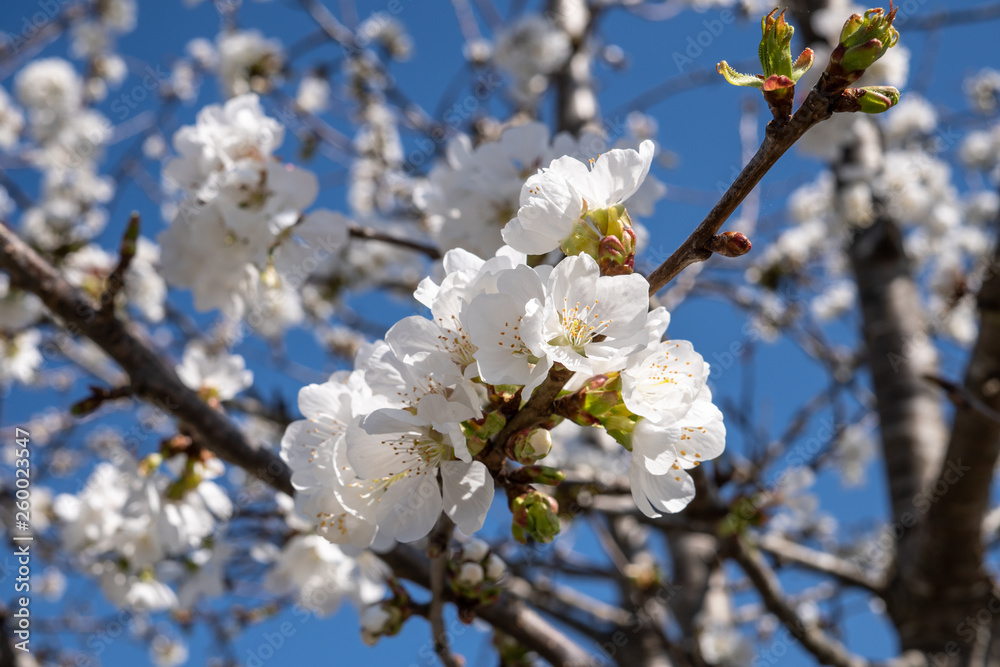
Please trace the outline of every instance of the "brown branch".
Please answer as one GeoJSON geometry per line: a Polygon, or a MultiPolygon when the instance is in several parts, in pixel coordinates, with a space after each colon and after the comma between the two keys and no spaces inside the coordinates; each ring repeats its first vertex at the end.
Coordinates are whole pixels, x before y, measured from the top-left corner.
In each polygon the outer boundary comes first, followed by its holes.
{"type": "Polygon", "coordinates": [[[779,620],[820,663],[837,667],[865,667],[870,664],[867,660],[852,654],[841,644],[815,625],[805,623],[788,603],[775,572],[766,562],[759,552],[746,544],[743,538],[737,537],[730,541],[728,554],[741,566],[759,593],[768,611],[775,615],[779,620]]]}
{"type": "Polygon", "coordinates": [[[655,294],[689,265],[706,260],[713,255],[710,243],[724,223],[778,160],[808,129],[832,115],[834,100],[840,95],[826,92],[825,88],[826,76],[824,75],[789,121],[783,124],[772,121],[767,125],[764,140],[756,153],[726,192],[695,230],[674,253],[649,275],[650,295],[655,294]]]}
{"type": "Polygon", "coordinates": [[[525,405],[511,418],[500,432],[492,439],[490,444],[477,456],[490,470],[495,476],[500,473],[507,456],[506,445],[509,439],[520,430],[532,428],[550,419],[552,414],[554,401],[574,373],[557,363],[550,370],[547,378],[533,393],[525,405]]]}
{"type": "Polygon", "coordinates": [[[756,547],[776,557],[779,562],[787,562],[796,564],[817,572],[829,575],[846,584],[862,588],[880,595],[884,585],[859,571],[858,567],[845,559],[801,545],[778,535],[766,534],[756,539],[756,547]]]}
{"type": "Polygon", "coordinates": [[[356,225],[352,225],[349,229],[349,233],[350,237],[359,239],[385,242],[394,245],[419,252],[432,259],[439,259],[442,255],[439,249],[433,246],[401,237],[356,225]]]}
{"type": "Polygon", "coordinates": [[[173,369],[162,361],[156,353],[130,332],[126,325],[115,317],[113,312],[101,309],[80,291],[68,283],[57,271],[17,237],[8,227],[0,222],[0,265],[10,276],[11,284],[25,291],[36,294],[53,314],[61,318],[70,333],[89,337],[126,371],[135,395],[166,410],[193,428],[210,449],[221,458],[240,466],[272,486],[290,495],[294,493],[288,468],[279,458],[269,451],[252,447],[237,428],[223,415],[210,407],[179,380],[173,369]]]}

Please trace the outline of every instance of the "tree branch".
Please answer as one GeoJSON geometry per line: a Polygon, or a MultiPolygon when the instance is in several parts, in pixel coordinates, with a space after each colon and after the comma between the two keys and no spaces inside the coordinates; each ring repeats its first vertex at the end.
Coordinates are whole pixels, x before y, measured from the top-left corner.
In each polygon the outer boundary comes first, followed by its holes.
{"type": "Polygon", "coordinates": [[[823,664],[839,667],[866,667],[870,664],[863,658],[852,654],[841,644],[822,631],[818,626],[805,623],[787,603],[776,573],[769,566],[759,552],[746,544],[743,538],[737,537],[730,541],[730,555],[743,569],[760,594],[766,608],[780,620],[783,624],[799,641],[803,647],[813,655],[823,664]]]}
{"type": "Polygon", "coordinates": [[[936,470],[936,481],[925,490],[924,497],[930,501],[925,520],[911,549],[899,564],[901,579],[899,587],[904,603],[921,607],[921,613],[907,615],[900,619],[900,633],[903,647],[940,652],[940,647],[951,641],[958,642],[963,656],[973,650],[960,631],[966,618],[980,609],[993,607],[993,587],[984,568],[985,552],[982,527],[989,508],[990,492],[1000,451],[1000,423],[995,419],[1000,407],[1000,251],[998,247],[979,294],[980,329],[978,338],[968,363],[962,394],[967,400],[956,402],[954,424],[943,462],[936,470]]]}
{"type": "Polygon", "coordinates": [[[803,566],[814,571],[829,575],[848,585],[859,587],[880,595],[884,585],[860,572],[856,566],[839,557],[798,544],[778,535],[765,534],[756,539],[756,546],[780,560],[803,566]]]}
{"type": "Polygon", "coordinates": [[[72,334],[82,334],[95,342],[127,372],[135,395],[171,413],[194,429],[210,449],[221,458],[242,467],[255,476],[289,495],[293,495],[290,472],[284,462],[268,450],[253,448],[237,428],[223,415],[209,406],[180,381],[173,369],[164,363],[154,351],[132,334],[124,323],[116,318],[113,312],[101,309],[64,279],[57,271],[17,237],[7,226],[0,222],[0,267],[7,271],[13,286],[37,295],[54,315],[62,319],[64,327],[72,334]]]}
{"type": "Polygon", "coordinates": [[[709,244],[729,217],[785,152],[811,127],[832,115],[835,96],[829,95],[824,89],[826,77],[824,75],[787,123],[781,125],[772,120],[767,126],[764,140],[756,153],[726,192],[695,230],[674,253],[649,275],[650,295],[655,294],[690,264],[707,260],[713,254],[709,244]]]}

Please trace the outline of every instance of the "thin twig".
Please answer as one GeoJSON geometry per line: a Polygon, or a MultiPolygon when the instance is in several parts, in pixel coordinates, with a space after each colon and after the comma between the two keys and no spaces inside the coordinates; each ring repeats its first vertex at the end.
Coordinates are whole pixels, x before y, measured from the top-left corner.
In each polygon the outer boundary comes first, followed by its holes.
{"type": "Polygon", "coordinates": [[[433,246],[427,244],[364,227],[353,225],[349,228],[349,233],[352,238],[385,242],[422,253],[432,259],[438,259],[442,256],[440,250],[433,246]]]}
{"type": "Polygon", "coordinates": [[[754,156],[715,206],[693,232],[672,255],[651,273],[648,279],[650,284],[649,294],[653,295],[691,264],[707,260],[713,254],[709,247],[709,243],[729,217],[750,193],[779,158],[811,127],[832,115],[833,102],[841,93],[831,94],[826,91],[826,76],[824,75],[789,121],[782,124],[772,121],[767,125],[764,140],[754,156]]]}
{"type": "Polygon", "coordinates": [[[461,662],[451,651],[443,616],[445,583],[449,553],[449,546],[454,524],[446,515],[442,515],[431,537],[431,548],[436,552],[431,560],[430,577],[430,587],[431,597],[428,610],[428,619],[430,623],[434,648],[445,667],[461,667],[461,662]]]}
{"type": "Polygon", "coordinates": [[[140,215],[134,211],[131,215],[121,242],[119,258],[119,262],[108,278],[105,290],[101,296],[101,309],[103,314],[110,314],[114,309],[114,303],[117,296],[125,287],[125,275],[137,251],[137,243],[140,231],[140,215]]]}

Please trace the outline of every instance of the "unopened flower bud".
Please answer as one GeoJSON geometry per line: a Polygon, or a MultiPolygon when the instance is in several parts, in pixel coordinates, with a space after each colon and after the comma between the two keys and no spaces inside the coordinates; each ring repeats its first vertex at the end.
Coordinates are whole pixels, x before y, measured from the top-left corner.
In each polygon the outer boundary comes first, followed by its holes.
{"type": "Polygon", "coordinates": [[[476,586],[482,582],[484,578],[484,569],[479,563],[467,562],[460,567],[457,577],[457,581],[464,586],[472,587],[476,586]]]}
{"type": "Polygon", "coordinates": [[[900,92],[895,87],[887,86],[872,86],[859,89],[863,94],[858,97],[861,105],[861,111],[865,113],[881,113],[896,105],[900,98],[900,92]]]}
{"type": "Polygon", "coordinates": [[[549,454],[553,445],[550,432],[546,429],[535,429],[530,431],[524,430],[516,434],[511,440],[509,446],[509,456],[522,464],[529,465],[543,458],[549,454]]]}
{"type": "Polygon", "coordinates": [[[486,562],[485,571],[486,578],[492,581],[496,581],[502,578],[506,572],[506,565],[502,559],[496,554],[490,554],[486,562]]]}
{"type": "Polygon", "coordinates": [[[833,108],[835,112],[851,112],[882,113],[895,105],[900,100],[900,93],[896,88],[889,86],[872,86],[861,88],[847,88],[836,100],[833,108]]]}
{"type": "Polygon", "coordinates": [[[709,243],[709,248],[715,253],[728,257],[738,257],[746,254],[751,250],[752,244],[746,235],[740,232],[729,231],[714,236],[709,243]]]}
{"type": "Polygon", "coordinates": [[[841,33],[840,41],[831,55],[826,74],[825,85],[829,94],[842,91],[859,78],[890,48],[898,42],[899,34],[892,25],[897,9],[892,9],[887,15],[882,8],[868,9],[863,16],[855,14],[848,19],[841,33]]]}
{"type": "Polygon", "coordinates": [[[794,28],[785,21],[783,10],[775,19],[776,8],[762,19],[762,36],[758,53],[763,71],[762,75],[742,74],[733,70],[724,60],[717,64],[717,70],[732,85],[757,88],[761,90],[775,118],[785,122],[790,116],[794,97],[795,84],[812,65],[814,57],[813,50],[806,48],[793,63],[790,46],[794,28]]]}
{"type": "Polygon", "coordinates": [[[359,617],[362,639],[366,645],[373,646],[381,636],[395,634],[392,630],[396,620],[395,608],[383,603],[378,603],[367,607],[361,611],[359,617]]]}
{"type": "Polygon", "coordinates": [[[467,561],[473,561],[478,562],[483,560],[489,552],[490,546],[484,541],[477,538],[472,538],[463,545],[461,555],[462,560],[467,561]]]}
{"type": "Polygon", "coordinates": [[[552,498],[537,491],[531,491],[514,499],[513,508],[512,535],[522,544],[526,543],[528,537],[543,543],[551,542],[560,531],[561,525],[558,516],[558,503],[552,498]]]}

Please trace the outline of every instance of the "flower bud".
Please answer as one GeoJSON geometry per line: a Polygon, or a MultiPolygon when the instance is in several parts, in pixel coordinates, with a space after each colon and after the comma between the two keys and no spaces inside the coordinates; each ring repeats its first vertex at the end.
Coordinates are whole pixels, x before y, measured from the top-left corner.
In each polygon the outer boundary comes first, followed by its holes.
{"type": "Polygon", "coordinates": [[[896,88],[889,86],[871,86],[862,88],[847,88],[836,101],[833,108],[835,112],[850,112],[881,113],[889,109],[897,103],[900,97],[900,93],[896,88]]]}
{"type": "Polygon", "coordinates": [[[865,113],[881,113],[896,105],[900,98],[900,92],[895,87],[887,86],[872,86],[859,89],[861,93],[859,100],[861,107],[861,111],[865,113]]]}
{"type": "Polygon", "coordinates": [[[550,432],[546,429],[539,429],[529,430],[525,429],[515,434],[508,444],[508,453],[510,457],[522,464],[529,465],[547,456],[551,450],[553,444],[550,432]]]}
{"type": "Polygon", "coordinates": [[[521,495],[514,499],[513,504],[512,535],[522,544],[526,543],[528,537],[543,543],[551,542],[560,531],[561,525],[557,514],[558,510],[558,503],[551,497],[534,490],[521,495]]]}
{"type": "Polygon", "coordinates": [[[479,563],[467,562],[461,565],[457,577],[457,582],[464,586],[471,587],[476,586],[482,582],[484,578],[484,569],[479,563]]]}
{"type": "MultiPolygon", "coordinates": [[[[873,53],[870,61],[862,64],[861,69],[867,68],[898,42],[899,33],[892,25],[898,8],[894,8],[885,16],[883,8],[874,8],[866,11],[863,17],[854,14],[847,20],[841,34],[838,46],[843,46],[845,50],[844,59],[855,59],[860,56],[851,54],[873,53]],[[877,43],[876,50],[873,43],[877,43]]],[[[850,72],[852,68],[844,67],[850,72]]]]}
{"type": "Polygon", "coordinates": [[[490,554],[486,562],[485,571],[486,578],[492,581],[497,581],[505,575],[507,570],[506,565],[502,559],[496,554],[490,554]]]}
{"type": "Polygon", "coordinates": [[[471,562],[473,561],[478,562],[483,560],[489,552],[490,547],[485,541],[477,538],[472,538],[463,545],[461,555],[462,560],[471,562]]]}
{"type": "Polygon", "coordinates": [[[863,16],[855,14],[848,19],[842,31],[839,43],[831,55],[826,74],[825,84],[828,93],[835,93],[844,89],[862,76],[867,68],[871,67],[890,48],[898,42],[899,34],[892,25],[897,9],[893,8],[887,15],[882,8],[868,9],[863,16]]]}
{"type": "Polygon", "coordinates": [[[776,120],[785,121],[790,117],[793,105],[795,84],[812,65],[814,58],[813,50],[806,48],[793,63],[790,46],[794,28],[785,21],[783,10],[775,19],[776,8],[762,19],[762,36],[758,53],[763,72],[762,76],[737,73],[724,60],[717,64],[717,70],[731,85],[760,88],[776,120]]]}
{"type": "Polygon", "coordinates": [[[391,600],[369,606],[362,610],[359,616],[362,640],[369,646],[373,646],[381,636],[386,635],[390,636],[396,634],[402,626],[403,616],[400,610],[391,604],[391,600]]]}
{"type": "Polygon", "coordinates": [[[714,236],[709,243],[709,248],[715,253],[728,257],[739,257],[749,252],[752,248],[752,244],[746,235],[740,232],[729,231],[714,236]]]}

